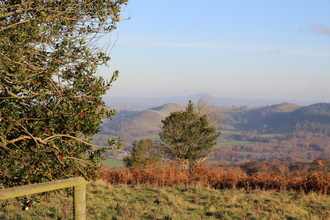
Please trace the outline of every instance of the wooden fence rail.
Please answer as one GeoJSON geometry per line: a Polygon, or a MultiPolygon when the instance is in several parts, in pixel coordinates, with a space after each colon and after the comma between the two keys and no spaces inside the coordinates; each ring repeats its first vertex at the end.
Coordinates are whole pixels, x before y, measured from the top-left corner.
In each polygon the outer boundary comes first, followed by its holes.
{"type": "Polygon", "coordinates": [[[70,187],[74,187],[73,210],[75,220],[86,220],[86,185],[89,183],[85,179],[81,177],[76,177],[78,178],[73,178],[67,179],[48,182],[37,184],[8,188],[4,189],[0,189],[0,200],[3,200],[11,198],[39,193],[56,190],[70,187]]]}

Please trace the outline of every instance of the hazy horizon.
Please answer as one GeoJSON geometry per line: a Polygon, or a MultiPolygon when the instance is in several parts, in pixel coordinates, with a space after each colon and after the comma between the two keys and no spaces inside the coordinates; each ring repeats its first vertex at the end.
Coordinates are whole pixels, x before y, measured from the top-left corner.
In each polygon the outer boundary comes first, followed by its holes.
{"type": "Polygon", "coordinates": [[[215,96],[210,94],[204,93],[200,93],[184,95],[180,94],[174,95],[168,95],[164,94],[156,95],[129,95],[131,94],[125,95],[112,95],[111,92],[109,92],[105,95],[104,96],[109,98],[113,97],[114,98],[171,98],[180,97],[182,98],[200,94],[205,94],[210,96],[213,98],[219,98],[238,99],[243,99],[260,100],[264,100],[286,102],[291,102],[298,101],[303,102],[318,103],[323,102],[330,103],[330,101],[313,100],[299,99],[287,99],[284,97],[276,99],[277,98],[260,98],[246,97],[242,97],[220,96],[215,96]]]}
{"type": "Polygon", "coordinates": [[[244,2],[235,0],[231,1],[208,1],[204,3],[196,0],[163,1],[130,0],[128,6],[122,14],[123,19],[130,17],[130,20],[123,20],[118,24],[118,28],[111,36],[112,43],[116,42],[110,54],[112,59],[109,63],[109,68],[100,67],[99,75],[109,78],[114,70],[118,70],[122,73],[106,96],[119,97],[157,97],[186,96],[199,93],[205,93],[215,97],[224,97],[254,99],[293,100],[323,102],[330,102],[329,96],[330,92],[330,61],[330,17],[329,13],[330,5],[328,1],[309,0],[302,2],[297,0],[289,1],[259,1],[253,0],[244,2]]]}
{"type": "Polygon", "coordinates": [[[249,107],[262,107],[280,104],[285,103],[289,103],[296,104],[302,106],[307,106],[315,104],[320,103],[319,101],[310,101],[288,100],[256,99],[233,98],[227,97],[217,97],[211,96],[207,94],[194,94],[187,96],[181,96],[159,97],[137,97],[131,96],[127,97],[121,96],[113,96],[107,95],[103,97],[103,99],[108,107],[118,110],[143,110],[161,106],[172,103],[186,106],[189,100],[192,100],[195,104],[200,98],[204,98],[217,107],[233,107],[231,106],[240,107],[244,106],[249,107]]]}

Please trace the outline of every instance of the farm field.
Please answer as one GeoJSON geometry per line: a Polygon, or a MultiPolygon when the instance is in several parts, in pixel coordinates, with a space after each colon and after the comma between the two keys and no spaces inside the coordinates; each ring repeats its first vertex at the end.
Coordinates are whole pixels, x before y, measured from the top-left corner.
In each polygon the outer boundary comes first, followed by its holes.
{"type": "Polygon", "coordinates": [[[219,130],[221,131],[221,135],[218,137],[217,142],[217,146],[216,144],[215,148],[219,148],[230,145],[244,145],[253,144],[253,143],[248,141],[232,140],[230,139],[232,134],[229,132],[225,130],[219,130]]]}
{"type": "Polygon", "coordinates": [[[102,165],[106,165],[110,167],[120,167],[123,163],[123,161],[122,160],[112,159],[107,159],[103,161],[102,160],[102,165]]]}

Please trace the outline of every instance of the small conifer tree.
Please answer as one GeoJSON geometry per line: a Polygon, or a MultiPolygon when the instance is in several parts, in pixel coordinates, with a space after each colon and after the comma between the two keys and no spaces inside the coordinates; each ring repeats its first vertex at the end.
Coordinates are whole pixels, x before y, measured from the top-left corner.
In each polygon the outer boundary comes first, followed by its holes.
{"type": "Polygon", "coordinates": [[[206,115],[199,116],[195,113],[193,104],[190,100],[185,111],[181,111],[173,112],[162,121],[162,127],[159,136],[162,143],[159,148],[160,152],[169,158],[177,162],[185,169],[187,169],[197,162],[202,160],[208,157],[213,147],[216,143],[216,139],[220,136],[220,132],[217,132],[215,127],[209,126],[209,122],[206,115]]]}
{"type": "Polygon", "coordinates": [[[131,155],[124,157],[123,160],[126,165],[126,167],[130,168],[134,166],[139,166],[144,167],[149,164],[155,164],[161,161],[161,157],[155,147],[155,143],[150,139],[142,139],[138,141],[134,141],[131,155]]]}

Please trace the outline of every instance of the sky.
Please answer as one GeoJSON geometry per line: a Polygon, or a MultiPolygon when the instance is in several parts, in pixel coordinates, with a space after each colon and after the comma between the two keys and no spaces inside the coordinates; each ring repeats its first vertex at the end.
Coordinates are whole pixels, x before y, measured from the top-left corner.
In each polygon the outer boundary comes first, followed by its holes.
{"type": "Polygon", "coordinates": [[[106,96],[127,97],[157,97],[186,96],[198,93],[206,93],[215,97],[247,98],[256,99],[294,100],[330,102],[330,0],[278,0],[274,1],[254,0],[210,0],[206,1],[196,0],[130,0],[121,16],[123,20],[118,24],[118,28],[107,37],[113,45],[110,55],[109,68],[99,67],[99,75],[109,79],[114,70],[119,70],[120,76],[106,96]]]}

